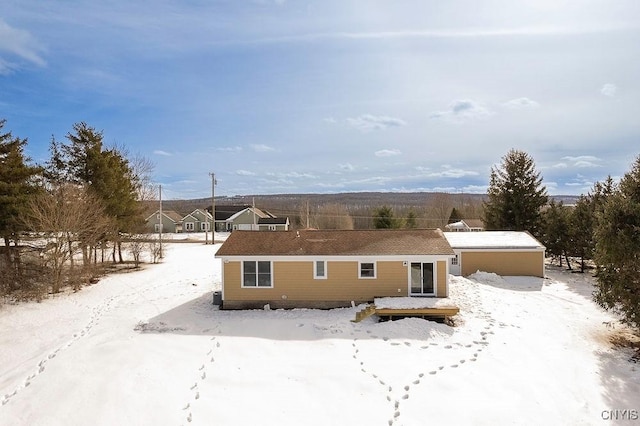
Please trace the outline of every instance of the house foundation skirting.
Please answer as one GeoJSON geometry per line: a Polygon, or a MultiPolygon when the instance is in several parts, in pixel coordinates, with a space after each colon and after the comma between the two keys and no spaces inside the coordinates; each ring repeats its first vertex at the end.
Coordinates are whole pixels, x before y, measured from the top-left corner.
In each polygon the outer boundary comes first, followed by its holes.
{"type": "MultiPolygon", "coordinates": [[[[267,305],[272,309],[291,309],[298,308],[321,309],[329,309],[347,307],[352,307],[352,301],[324,301],[302,300],[288,300],[242,301],[224,300],[220,309],[229,310],[262,309],[267,305]]],[[[372,300],[355,300],[353,301],[356,305],[373,302],[372,300]]]]}

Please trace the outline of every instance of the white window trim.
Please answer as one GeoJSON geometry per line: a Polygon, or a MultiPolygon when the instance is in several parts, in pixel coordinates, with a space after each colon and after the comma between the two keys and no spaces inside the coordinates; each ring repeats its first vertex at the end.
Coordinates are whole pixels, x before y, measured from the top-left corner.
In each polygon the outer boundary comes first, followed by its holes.
{"type": "Polygon", "coordinates": [[[192,222],[186,222],[184,223],[185,227],[185,231],[195,231],[195,224],[192,222]]]}
{"type": "Polygon", "coordinates": [[[324,279],[326,280],[328,275],[327,272],[327,261],[317,261],[313,261],[313,265],[314,279],[324,279]],[[317,269],[317,264],[318,262],[322,262],[324,265],[324,274],[323,276],[317,275],[318,270],[317,269]]]}
{"type": "Polygon", "coordinates": [[[240,262],[241,274],[241,288],[252,289],[266,289],[274,287],[274,279],[273,262],[265,260],[244,260],[240,262]],[[256,263],[256,271],[258,271],[258,267],[257,262],[269,262],[270,266],[270,286],[258,286],[257,281],[258,277],[256,275],[256,286],[245,286],[244,283],[245,282],[244,277],[244,262],[252,262],[256,263]]]}
{"type": "Polygon", "coordinates": [[[376,279],[377,277],[377,265],[376,261],[359,261],[358,264],[358,278],[361,279],[376,279]],[[373,275],[372,277],[362,276],[362,264],[370,264],[368,263],[373,264],[373,275]]]}
{"type": "Polygon", "coordinates": [[[453,265],[457,266],[459,263],[459,259],[458,255],[455,255],[455,257],[452,257],[451,260],[451,265],[453,265]]]}
{"type": "Polygon", "coordinates": [[[271,231],[276,231],[277,229],[277,225],[268,225],[268,229],[271,231]]]}
{"type": "Polygon", "coordinates": [[[201,222],[201,231],[209,231],[210,229],[210,223],[208,222],[201,222]]]}

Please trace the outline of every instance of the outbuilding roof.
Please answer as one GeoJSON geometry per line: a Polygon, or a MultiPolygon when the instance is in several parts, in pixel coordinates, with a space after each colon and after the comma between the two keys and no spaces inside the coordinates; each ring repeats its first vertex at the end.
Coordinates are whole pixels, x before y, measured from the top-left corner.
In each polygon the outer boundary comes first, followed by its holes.
{"type": "Polygon", "coordinates": [[[261,232],[253,231],[233,231],[218,251],[215,257],[238,256],[344,256],[363,255],[367,256],[386,255],[454,255],[453,251],[440,229],[426,229],[422,230],[308,230],[261,232]]]}
{"type": "Polygon", "coordinates": [[[544,245],[527,232],[521,231],[484,231],[482,232],[446,232],[445,236],[451,246],[455,249],[545,249],[544,245]]]}

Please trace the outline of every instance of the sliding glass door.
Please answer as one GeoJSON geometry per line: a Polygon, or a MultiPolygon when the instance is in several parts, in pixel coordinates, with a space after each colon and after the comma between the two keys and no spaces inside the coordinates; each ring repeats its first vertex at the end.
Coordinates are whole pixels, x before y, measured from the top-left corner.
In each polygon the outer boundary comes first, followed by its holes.
{"type": "Polygon", "coordinates": [[[412,262],[410,266],[411,295],[435,295],[434,280],[434,264],[430,263],[412,262]]]}

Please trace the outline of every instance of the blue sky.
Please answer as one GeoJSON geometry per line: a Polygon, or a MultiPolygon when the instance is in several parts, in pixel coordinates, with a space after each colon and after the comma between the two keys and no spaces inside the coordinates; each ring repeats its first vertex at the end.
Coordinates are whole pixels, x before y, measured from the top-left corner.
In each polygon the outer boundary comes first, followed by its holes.
{"type": "Polygon", "coordinates": [[[617,178],[627,171],[640,151],[640,5],[638,0],[582,1],[387,1],[292,1],[204,1],[63,1],[3,0],[0,9],[0,118],[7,119],[5,130],[29,140],[28,153],[37,163],[46,160],[51,135],[60,140],[81,120],[104,132],[104,141],[148,158],[155,164],[154,181],[162,185],[167,198],[196,198],[211,195],[209,172],[216,172],[218,195],[364,191],[407,191],[486,192],[490,170],[512,147],[531,154],[550,194],[581,194],[609,174],[617,178]]]}

